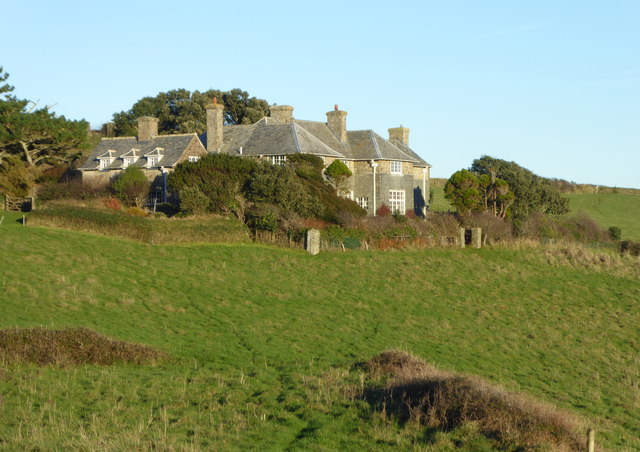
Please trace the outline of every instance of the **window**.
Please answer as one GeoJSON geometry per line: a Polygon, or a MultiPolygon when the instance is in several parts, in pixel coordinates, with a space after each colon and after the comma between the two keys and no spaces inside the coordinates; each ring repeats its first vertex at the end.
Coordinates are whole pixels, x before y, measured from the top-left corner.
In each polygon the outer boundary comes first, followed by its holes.
{"type": "Polygon", "coordinates": [[[113,159],[111,158],[100,158],[99,161],[99,169],[106,169],[112,163],[113,159]]]}
{"type": "Polygon", "coordinates": [[[392,161],[391,164],[391,174],[402,174],[402,162],[396,161],[392,161]]]}
{"type": "Polygon", "coordinates": [[[147,159],[147,166],[150,167],[157,166],[159,161],[159,156],[148,156],[147,159]]]}
{"type": "Polygon", "coordinates": [[[389,190],[389,197],[390,207],[392,212],[398,212],[405,215],[405,190],[389,190]]]}
{"type": "Polygon", "coordinates": [[[125,168],[126,168],[136,162],[136,157],[123,157],[123,163],[122,167],[125,168]]]}
{"type": "Polygon", "coordinates": [[[200,160],[200,156],[188,156],[188,162],[193,163],[194,163],[200,160]]]}
{"type": "Polygon", "coordinates": [[[272,164],[277,165],[284,165],[284,164],[286,161],[286,156],[282,155],[273,155],[275,156],[271,156],[271,160],[272,164]]]}
{"type": "Polygon", "coordinates": [[[357,197],[356,200],[357,204],[362,208],[365,210],[368,210],[368,197],[357,197]]]}
{"type": "Polygon", "coordinates": [[[352,200],[353,200],[353,191],[343,191],[341,194],[341,196],[347,199],[352,200]]]}

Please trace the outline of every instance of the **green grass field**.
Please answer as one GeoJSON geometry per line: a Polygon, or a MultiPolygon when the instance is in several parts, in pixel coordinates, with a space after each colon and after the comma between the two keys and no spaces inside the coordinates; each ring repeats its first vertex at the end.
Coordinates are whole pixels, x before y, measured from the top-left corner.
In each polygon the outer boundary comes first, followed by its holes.
{"type": "Polygon", "coordinates": [[[323,253],[314,257],[298,251],[255,245],[152,245],[76,232],[19,225],[17,214],[6,214],[0,229],[0,328],[42,325],[48,327],[84,326],[118,339],[151,345],[171,357],[155,365],[84,366],[61,368],[0,362],[0,449],[13,450],[367,450],[491,450],[492,442],[474,437],[472,426],[443,434],[387,418],[353,395],[363,383],[354,364],[392,347],[407,350],[443,368],[476,374],[584,417],[598,432],[598,444],[616,450],[640,450],[637,421],[640,408],[640,350],[639,271],[637,261],[612,255],[593,256],[580,250],[540,249],[427,250],[423,251],[323,253]]]}
{"type": "Polygon", "coordinates": [[[572,212],[584,212],[595,220],[598,224],[606,229],[612,226],[616,226],[622,229],[622,238],[628,240],[640,241],[640,195],[616,193],[604,193],[600,194],[571,194],[567,195],[570,200],[570,207],[572,212]]]}
{"type": "Polygon", "coordinates": [[[433,195],[430,206],[429,205],[429,210],[433,212],[455,212],[456,210],[444,196],[444,188],[435,186],[432,189],[433,195]]]}

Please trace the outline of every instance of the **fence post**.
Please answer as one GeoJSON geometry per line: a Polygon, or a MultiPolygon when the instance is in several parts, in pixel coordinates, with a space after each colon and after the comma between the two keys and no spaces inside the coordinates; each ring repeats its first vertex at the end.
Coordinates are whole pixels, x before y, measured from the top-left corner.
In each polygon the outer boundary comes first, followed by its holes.
{"type": "Polygon", "coordinates": [[[461,248],[465,248],[466,247],[465,238],[465,228],[461,227],[459,229],[459,234],[460,246],[461,248]]]}
{"type": "Polygon", "coordinates": [[[317,229],[310,229],[307,231],[306,242],[306,249],[310,254],[315,255],[319,253],[320,249],[320,231],[317,229]]]}
{"type": "Polygon", "coordinates": [[[593,428],[589,428],[591,429],[588,429],[588,451],[591,452],[595,452],[595,431],[593,428]]]}

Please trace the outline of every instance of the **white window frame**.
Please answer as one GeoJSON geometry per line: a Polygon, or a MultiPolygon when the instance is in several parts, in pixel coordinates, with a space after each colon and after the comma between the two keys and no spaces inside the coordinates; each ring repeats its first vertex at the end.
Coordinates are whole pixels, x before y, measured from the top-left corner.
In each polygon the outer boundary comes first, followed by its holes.
{"type": "Polygon", "coordinates": [[[99,169],[106,169],[110,166],[113,161],[113,158],[100,158],[99,161],[99,169]]]}
{"type": "Polygon", "coordinates": [[[362,209],[367,210],[368,210],[368,197],[357,197],[356,200],[357,203],[362,209]]]}
{"type": "Polygon", "coordinates": [[[137,159],[136,157],[123,157],[123,163],[122,168],[126,168],[134,164],[137,159]]]}
{"type": "Polygon", "coordinates": [[[402,175],[403,173],[402,162],[400,161],[391,161],[390,168],[390,170],[391,174],[402,175]]]}
{"type": "Polygon", "coordinates": [[[190,155],[189,157],[188,155],[188,162],[193,163],[194,163],[200,160],[200,156],[194,156],[190,155]]]}
{"type": "Polygon", "coordinates": [[[389,202],[390,208],[393,213],[398,212],[404,215],[406,212],[406,196],[405,190],[389,190],[389,202]]]}
{"type": "Polygon", "coordinates": [[[286,155],[272,155],[274,156],[270,156],[271,162],[273,165],[277,165],[280,166],[285,164],[287,160],[286,157],[286,155]]]}
{"type": "Polygon", "coordinates": [[[147,167],[152,167],[157,166],[161,158],[161,156],[157,155],[150,155],[152,156],[147,156],[147,167]]]}

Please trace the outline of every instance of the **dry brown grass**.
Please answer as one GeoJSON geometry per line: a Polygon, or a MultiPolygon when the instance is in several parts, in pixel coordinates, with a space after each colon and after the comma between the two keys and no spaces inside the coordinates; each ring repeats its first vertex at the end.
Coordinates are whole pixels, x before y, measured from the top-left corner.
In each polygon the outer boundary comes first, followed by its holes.
{"type": "Polygon", "coordinates": [[[87,328],[72,328],[57,330],[37,327],[25,329],[8,329],[0,330],[0,362],[27,362],[42,365],[51,365],[64,366],[86,364],[109,365],[116,363],[131,363],[142,364],[154,362],[161,358],[162,354],[147,346],[111,339],[87,328]]]}
{"type": "Polygon", "coordinates": [[[458,374],[441,370],[408,353],[400,351],[385,351],[363,365],[373,381],[384,382],[364,392],[365,398],[376,407],[397,416],[402,420],[416,422],[435,429],[449,430],[471,423],[476,424],[481,433],[504,444],[515,445],[526,450],[549,447],[555,450],[581,450],[584,446],[584,440],[576,434],[579,424],[577,419],[550,406],[519,394],[508,392],[477,377],[458,374]]]}

